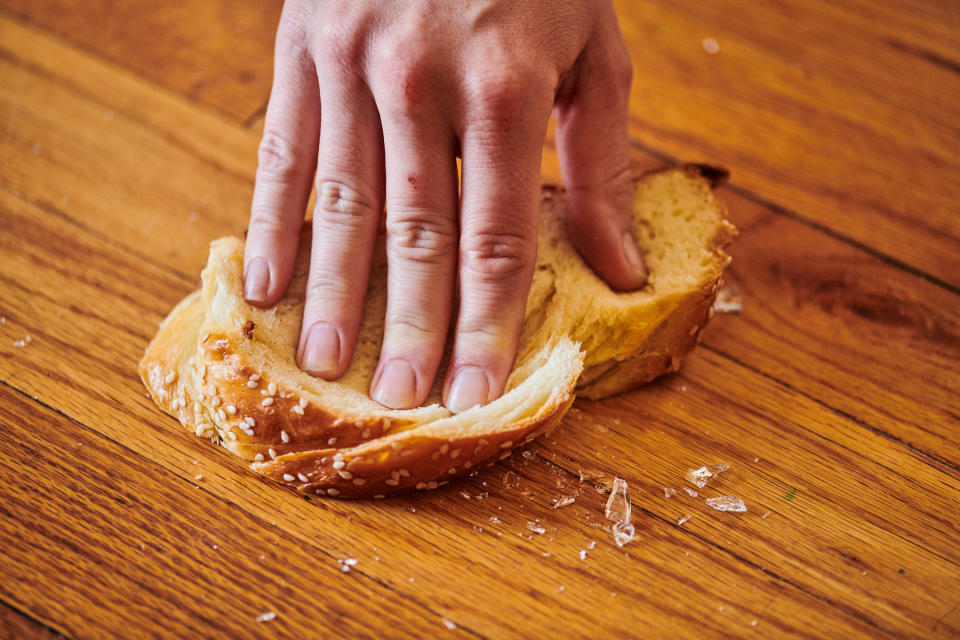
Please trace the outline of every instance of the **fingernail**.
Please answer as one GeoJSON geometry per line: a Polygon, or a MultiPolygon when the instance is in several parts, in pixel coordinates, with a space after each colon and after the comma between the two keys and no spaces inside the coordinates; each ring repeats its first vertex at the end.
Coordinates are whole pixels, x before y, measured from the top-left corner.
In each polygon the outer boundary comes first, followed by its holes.
{"type": "Polygon", "coordinates": [[[416,376],[412,367],[405,359],[392,359],[385,364],[375,388],[371,394],[371,398],[377,402],[389,408],[398,409],[412,408],[416,400],[416,376]]]}
{"type": "Polygon", "coordinates": [[[311,374],[322,376],[334,375],[338,368],[341,347],[338,333],[330,324],[319,322],[311,326],[306,337],[300,361],[301,368],[311,374]]]}
{"type": "Polygon", "coordinates": [[[647,276],[647,271],[632,235],[628,229],[622,236],[621,244],[625,260],[636,274],[644,278],[647,276]]]}
{"type": "Polygon", "coordinates": [[[244,279],[244,295],[247,301],[258,303],[264,303],[267,298],[270,281],[270,276],[269,267],[265,259],[261,258],[254,258],[248,263],[244,279]]]}
{"type": "Polygon", "coordinates": [[[446,407],[454,413],[459,413],[475,406],[486,402],[489,389],[487,377],[481,369],[475,366],[465,366],[459,370],[450,386],[447,396],[446,407]]]}

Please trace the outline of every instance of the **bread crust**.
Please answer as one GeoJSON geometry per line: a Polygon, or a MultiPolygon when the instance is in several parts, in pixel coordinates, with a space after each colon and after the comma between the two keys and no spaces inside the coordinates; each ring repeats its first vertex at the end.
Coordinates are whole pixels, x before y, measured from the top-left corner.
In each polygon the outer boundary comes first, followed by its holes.
{"type": "MultiPolygon", "coordinates": [[[[613,315],[600,358],[562,323],[577,321],[563,315],[568,306],[556,288],[566,282],[553,272],[554,264],[539,264],[544,280],[535,280],[524,334],[525,353],[519,358],[505,395],[485,407],[477,407],[455,417],[437,404],[408,411],[391,411],[368,400],[365,395],[335,384],[305,379],[292,360],[292,345],[267,340],[274,311],[253,309],[242,300],[242,243],[239,239],[218,239],[211,246],[211,257],[204,272],[203,289],[184,298],[163,322],[139,365],[139,373],[157,406],[175,417],[193,433],[221,445],[251,464],[251,469],[269,479],[317,494],[344,498],[380,497],[408,489],[431,489],[492,463],[556,425],[573,402],[575,391],[594,400],[633,389],[664,373],[678,369],[682,357],[694,347],[707,320],[729,258],[724,250],[736,234],[723,206],[709,190],[726,179],[726,171],[694,164],[640,177],[641,182],[659,174],[684,176],[682,185],[706,203],[699,213],[716,229],[706,248],[708,255],[695,285],[659,298],[647,293],[644,306],[631,307],[632,302],[613,315]],[[364,396],[357,406],[341,401],[341,394],[364,396]]],[[[563,190],[549,187],[544,188],[544,216],[563,217],[563,190]]],[[[290,336],[299,326],[302,291],[282,304],[289,304],[283,325],[290,336]]],[[[620,300],[601,283],[590,281],[601,300],[620,300]]],[[[300,253],[309,255],[309,231],[302,234],[300,253]]]]}

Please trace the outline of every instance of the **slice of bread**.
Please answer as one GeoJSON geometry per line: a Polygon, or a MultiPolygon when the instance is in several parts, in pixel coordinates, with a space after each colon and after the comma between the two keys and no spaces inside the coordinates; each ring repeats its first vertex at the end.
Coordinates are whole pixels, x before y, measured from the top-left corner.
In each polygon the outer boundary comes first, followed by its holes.
{"type": "Polygon", "coordinates": [[[200,290],[189,295],[167,317],[140,364],[139,372],[155,402],[193,432],[252,462],[251,468],[269,478],[326,496],[378,497],[409,488],[431,489],[483,465],[490,465],[558,423],[577,393],[595,399],[632,389],[664,373],[676,370],[707,320],[729,258],[724,249],[736,234],[712,190],[727,174],[712,167],[689,165],[648,174],[638,180],[634,206],[634,230],[649,270],[649,283],[641,292],[614,293],[585,265],[568,238],[564,223],[566,200],[562,190],[546,187],[542,195],[538,258],[517,359],[503,396],[490,404],[453,415],[439,404],[441,373],[426,406],[410,410],[390,410],[371,400],[367,394],[380,349],[386,300],[386,265],[382,237],[376,250],[357,349],[346,375],[333,383],[304,374],[295,362],[309,261],[310,226],[303,230],[293,279],[283,299],[271,309],[248,306],[242,295],[243,240],[233,236],[213,241],[200,290]]]}

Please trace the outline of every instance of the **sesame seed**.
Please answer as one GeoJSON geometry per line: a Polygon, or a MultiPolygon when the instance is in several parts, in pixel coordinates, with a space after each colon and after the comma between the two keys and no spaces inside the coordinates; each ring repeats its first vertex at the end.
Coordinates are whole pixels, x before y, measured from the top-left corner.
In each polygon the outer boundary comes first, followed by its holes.
{"type": "Polygon", "coordinates": [[[216,407],[218,407],[221,403],[221,399],[218,397],[214,396],[211,400],[211,406],[216,407]]]}
{"type": "Polygon", "coordinates": [[[463,466],[464,469],[468,469],[472,467],[473,465],[473,463],[469,461],[466,461],[463,466]]]}
{"type": "Polygon", "coordinates": [[[431,455],[431,460],[436,460],[439,458],[440,454],[440,452],[438,451],[434,451],[431,455]]]}
{"type": "Polygon", "coordinates": [[[235,405],[231,404],[229,404],[225,406],[225,408],[226,412],[231,415],[235,415],[237,413],[237,409],[235,405]]]}
{"type": "Polygon", "coordinates": [[[505,452],[499,456],[499,459],[502,460],[507,458],[511,456],[512,452],[513,451],[507,451],[505,452]]]}
{"type": "Polygon", "coordinates": [[[271,397],[266,397],[261,403],[262,406],[266,407],[271,405],[274,403],[274,399],[271,397]]]}
{"type": "Polygon", "coordinates": [[[434,489],[438,487],[438,483],[435,481],[430,481],[426,483],[426,488],[429,489],[434,489]]]}
{"type": "Polygon", "coordinates": [[[293,475],[288,473],[284,473],[283,475],[283,479],[288,482],[292,482],[296,479],[293,475]]]}
{"type": "Polygon", "coordinates": [[[248,380],[246,384],[247,384],[248,387],[252,389],[257,387],[258,385],[257,381],[252,380],[248,380]]]}
{"type": "Polygon", "coordinates": [[[426,488],[426,484],[424,482],[420,482],[416,484],[415,489],[420,490],[422,490],[426,488]]]}
{"type": "Polygon", "coordinates": [[[226,414],[223,409],[218,409],[217,414],[217,415],[221,422],[227,421],[226,420],[226,414]]]}
{"type": "Polygon", "coordinates": [[[176,379],[177,378],[177,374],[175,371],[171,371],[164,379],[164,383],[165,385],[169,385],[173,383],[176,379]]]}
{"type": "Polygon", "coordinates": [[[326,491],[328,495],[333,496],[337,496],[341,493],[335,488],[328,488],[326,491]]]}
{"type": "Polygon", "coordinates": [[[442,444],[439,450],[441,455],[446,455],[449,449],[449,445],[447,443],[443,443],[445,444],[442,444]]]}
{"type": "Polygon", "coordinates": [[[351,472],[344,470],[340,470],[339,472],[338,470],[338,475],[342,478],[346,480],[350,480],[353,476],[351,472]]]}
{"type": "Polygon", "coordinates": [[[299,415],[304,415],[304,409],[299,405],[295,405],[291,407],[291,411],[299,415]]]}
{"type": "Polygon", "coordinates": [[[207,395],[211,396],[215,396],[217,392],[216,386],[212,383],[209,383],[206,387],[207,395]]]}
{"type": "Polygon", "coordinates": [[[195,400],[193,408],[194,409],[194,413],[198,414],[202,412],[202,406],[200,402],[195,400]]]}
{"type": "Polygon", "coordinates": [[[195,433],[197,437],[202,437],[206,431],[207,425],[204,423],[200,423],[196,425],[195,433]]]}
{"type": "Polygon", "coordinates": [[[507,440],[500,445],[500,448],[505,449],[510,447],[514,445],[512,440],[507,440]]]}
{"type": "Polygon", "coordinates": [[[308,404],[307,400],[304,398],[300,398],[299,401],[299,406],[303,408],[306,408],[308,404]]]}
{"type": "Polygon", "coordinates": [[[232,441],[236,441],[238,437],[236,433],[233,430],[225,432],[227,433],[227,437],[232,441]]]}
{"type": "Polygon", "coordinates": [[[179,400],[178,398],[174,398],[171,402],[170,404],[171,410],[175,410],[178,408],[179,404],[179,400]]]}
{"type": "Polygon", "coordinates": [[[282,443],[288,443],[290,442],[290,438],[286,431],[282,430],[281,430],[280,434],[282,443]]]}
{"type": "Polygon", "coordinates": [[[363,478],[354,478],[353,480],[353,484],[357,486],[361,486],[365,484],[366,480],[363,478]]]}
{"type": "Polygon", "coordinates": [[[258,453],[254,456],[254,460],[258,462],[262,462],[264,459],[264,457],[262,453],[258,453]]]}
{"type": "Polygon", "coordinates": [[[365,428],[361,434],[361,438],[365,438],[363,439],[369,438],[371,433],[369,428],[365,428]]]}
{"type": "Polygon", "coordinates": [[[327,444],[331,446],[335,445],[337,441],[337,437],[332,437],[328,439],[327,444]]]}
{"type": "Polygon", "coordinates": [[[244,418],[245,423],[251,427],[257,426],[256,425],[255,418],[248,416],[244,418]]]}
{"type": "Polygon", "coordinates": [[[261,376],[257,374],[252,374],[249,379],[256,382],[260,380],[261,378],[261,376]]]}
{"type": "Polygon", "coordinates": [[[241,429],[246,435],[251,437],[255,435],[253,429],[240,427],[242,428],[241,429]]]}
{"type": "Polygon", "coordinates": [[[386,498],[386,495],[384,494],[377,494],[373,496],[375,500],[376,499],[382,499],[386,498]]]}
{"type": "Polygon", "coordinates": [[[269,447],[268,451],[268,455],[269,455],[271,459],[276,459],[277,455],[274,449],[269,447]]]}
{"type": "Polygon", "coordinates": [[[455,449],[450,452],[450,459],[454,459],[458,458],[461,452],[461,450],[459,449],[455,449]]]}
{"type": "Polygon", "coordinates": [[[297,476],[300,481],[305,483],[309,481],[308,477],[306,476],[302,473],[298,473],[297,476]]]}
{"type": "Polygon", "coordinates": [[[334,460],[343,460],[344,457],[342,452],[338,452],[333,456],[334,460]]]}
{"type": "Polygon", "coordinates": [[[455,467],[451,467],[448,471],[449,476],[450,475],[452,475],[456,474],[457,470],[455,467]]]}
{"type": "Polygon", "coordinates": [[[408,477],[410,476],[410,472],[408,470],[404,469],[399,469],[398,472],[399,475],[404,477],[408,477]]]}
{"type": "Polygon", "coordinates": [[[183,395],[182,395],[178,397],[179,406],[185,408],[187,404],[187,401],[183,395]]]}
{"type": "Polygon", "coordinates": [[[199,368],[198,373],[199,376],[201,380],[205,378],[207,370],[205,365],[201,364],[199,368]]]}
{"type": "Polygon", "coordinates": [[[486,439],[482,438],[476,443],[481,447],[486,446],[490,443],[486,439]]]}
{"type": "Polygon", "coordinates": [[[340,460],[334,462],[332,466],[333,466],[334,469],[341,469],[345,468],[346,465],[344,461],[340,460]]]}
{"type": "Polygon", "coordinates": [[[399,484],[399,480],[391,478],[385,480],[385,484],[389,485],[390,486],[396,486],[399,484]]]}
{"type": "Polygon", "coordinates": [[[201,338],[200,341],[201,343],[207,341],[210,335],[209,333],[205,333],[201,338]]]}
{"type": "Polygon", "coordinates": [[[268,385],[267,389],[270,396],[274,396],[275,395],[277,391],[277,387],[275,383],[271,381],[268,385]]]}

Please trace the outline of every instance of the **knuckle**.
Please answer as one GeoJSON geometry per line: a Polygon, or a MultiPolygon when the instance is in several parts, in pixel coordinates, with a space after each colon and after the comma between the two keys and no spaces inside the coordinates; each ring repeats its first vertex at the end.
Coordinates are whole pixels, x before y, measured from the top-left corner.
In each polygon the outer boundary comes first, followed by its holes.
{"type": "Polygon", "coordinates": [[[325,314],[337,315],[338,311],[344,309],[349,309],[355,301],[356,289],[350,279],[341,274],[313,271],[308,279],[305,296],[310,306],[316,310],[322,309],[325,314]]]}
{"type": "Polygon", "coordinates": [[[318,58],[335,62],[339,66],[350,66],[361,58],[362,46],[361,40],[358,36],[358,31],[349,23],[345,25],[343,19],[329,19],[318,29],[314,39],[315,52],[318,58]]]}
{"type": "Polygon", "coordinates": [[[428,341],[440,339],[441,329],[436,323],[431,323],[429,319],[423,315],[405,309],[392,311],[386,322],[387,326],[386,331],[395,335],[400,334],[405,337],[420,341],[428,341]]]}
{"type": "Polygon", "coordinates": [[[461,268],[465,274],[480,282],[495,284],[510,282],[523,277],[532,267],[535,246],[531,240],[522,234],[506,232],[483,232],[472,235],[461,244],[461,268]]]}
{"type": "Polygon", "coordinates": [[[295,225],[288,216],[279,215],[271,209],[261,207],[257,207],[252,210],[248,228],[248,236],[275,242],[293,235],[303,222],[298,218],[295,225]]]}
{"type": "Polygon", "coordinates": [[[428,62],[418,39],[407,39],[392,37],[385,38],[378,48],[374,61],[374,73],[377,84],[383,93],[386,108],[406,112],[419,102],[425,89],[429,76],[428,62]]]}
{"type": "Polygon", "coordinates": [[[315,218],[320,222],[348,226],[355,226],[366,223],[370,217],[376,214],[372,200],[364,196],[358,191],[349,187],[341,182],[330,180],[319,181],[316,188],[316,201],[315,218]]]}
{"type": "Polygon", "coordinates": [[[437,264],[448,261],[457,252],[458,234],[454,221],[444,216],[431,217],[417,216],[416,217],[388,219],[387,226],[387,237],[390,254],[401,260],[430,264],[437,264]]]}
{"type": "Polygon", "coordinates": [[[530,64],[513,62],[507,65],[486,65],[475,73],[469,80],[468,94],[482,117],[500,119],[512,117],[516,114],[517,109],[523,107],[531,98],[541,94],[546,95],[551,91],[549,77],[530,64]]]}
{"type": "Polygon", "coordinates": [[[258,173],[261,177],[280,182],[289,182],[295,179],[302,177],[306,170],[305,165],[297,155],[296,148],[292,142],[274,129],[266,129],[258,148],[258,173]]]}

